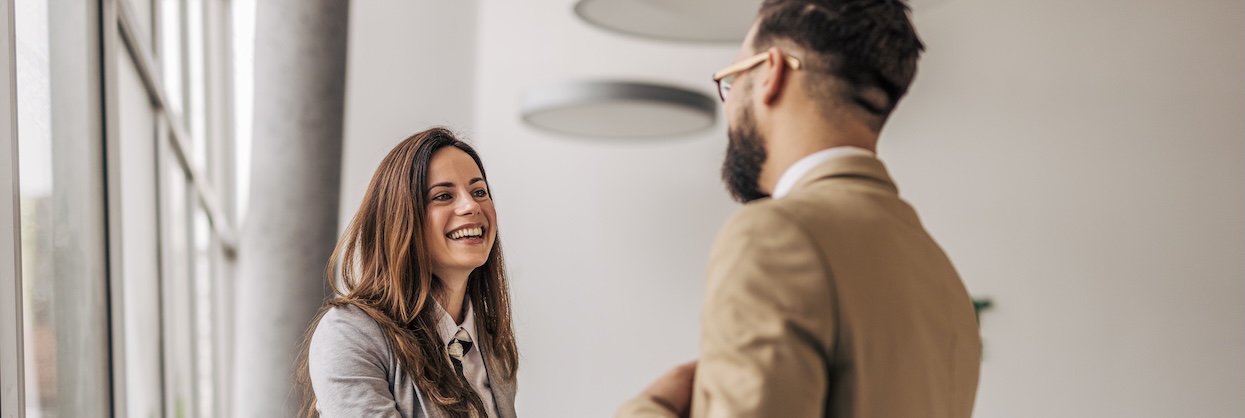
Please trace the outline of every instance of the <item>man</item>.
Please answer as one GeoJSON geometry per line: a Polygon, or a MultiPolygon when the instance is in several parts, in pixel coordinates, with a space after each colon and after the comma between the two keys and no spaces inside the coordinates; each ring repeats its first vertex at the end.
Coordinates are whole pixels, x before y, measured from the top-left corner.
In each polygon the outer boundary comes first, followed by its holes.
{"type": "Polygon", "coordinates": [[[882,163],[874,155],[879,132],[912,81],[922,46],[911,24],[907,6],[899,0],[766,0],[743,44],[738,62],[715,75],[729,120],[729,142],[722,174],[731,194],[746,205],[722,228],[709,263],[699,363],[677,367],[619,410],[618,416],[766,417],[908,417],[959,418],[971,416],[978,379],[981,343],[971,300],[949,260],[924,229],[913,209],[900,198],[882,163]]]}

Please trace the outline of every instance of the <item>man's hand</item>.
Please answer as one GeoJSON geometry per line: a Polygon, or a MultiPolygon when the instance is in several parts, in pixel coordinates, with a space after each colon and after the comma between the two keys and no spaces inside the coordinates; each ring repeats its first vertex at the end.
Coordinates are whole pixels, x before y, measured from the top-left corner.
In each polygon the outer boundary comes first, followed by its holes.
{"type": "Polygon", "coordinates": [[[680,417],[686,417],[690,415],[692,393],[697,360],[674,367],[656,380],[644,391],[643,395],[652,397],[663,403],[680,417]]]}

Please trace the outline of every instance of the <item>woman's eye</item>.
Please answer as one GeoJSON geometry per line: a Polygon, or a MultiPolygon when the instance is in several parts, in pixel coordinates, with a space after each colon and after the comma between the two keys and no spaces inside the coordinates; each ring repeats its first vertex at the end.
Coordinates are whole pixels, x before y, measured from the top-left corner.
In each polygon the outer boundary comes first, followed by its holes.
{"type": "Polygon", "coordinates": [[[447,193],[443,193],[435,196],[433,198],[434,201],[446,201],[451,200],[451,195],[447,193]]]}
{"type": "Polygon", "coordinates": [[[472,193],[473,196],[478,197],[487,197],[489,193],[485,190],[481,189],[482,190],[477,190],[472,193]]]}

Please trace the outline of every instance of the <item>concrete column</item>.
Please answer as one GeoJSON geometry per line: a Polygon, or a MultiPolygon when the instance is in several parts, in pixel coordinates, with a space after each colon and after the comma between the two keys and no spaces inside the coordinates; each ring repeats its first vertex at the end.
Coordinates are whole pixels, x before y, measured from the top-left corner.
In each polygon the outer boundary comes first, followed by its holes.
{"type": "Polygon", "coordinates": [[[246,222],[241,231],[238,265],[234,390],[234,418],[294,416],[300,400],[291,385],[296,353],[307,325],[325,296],[325,265],[337,238],[337,220],[340,177],[349,0],[265,0],[257,2],[255,65],[255,109],[250,198],[246,222]]]}

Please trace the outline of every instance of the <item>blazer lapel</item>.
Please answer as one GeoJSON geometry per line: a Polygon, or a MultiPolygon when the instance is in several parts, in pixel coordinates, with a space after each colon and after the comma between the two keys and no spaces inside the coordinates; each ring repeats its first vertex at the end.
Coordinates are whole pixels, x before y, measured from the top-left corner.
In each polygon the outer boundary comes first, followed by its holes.
{"type": "Polygon", "coordinates": [[[516,390],[516,384],[515,379],[507,379],[504,371],[499,368],[500,361],[494,357],[491,350],[487,348],[488,344],[480,344],[481,353],[485,363],[485,368],[488,374],[492,393],[497,410],[500,418],[516,418],[516,413],[514,407],[514,401],[516,390]]]}
{"type": "Polygon", "coordinates": [[[834,178],[855,178],[879,183],[898,194],[897,187],[889,175],[883,163],[876,158],[870,156],[854,155],[829,160],[816,167],[800,178],[792,189],[793,192],[820,180],[834,178]]]}

